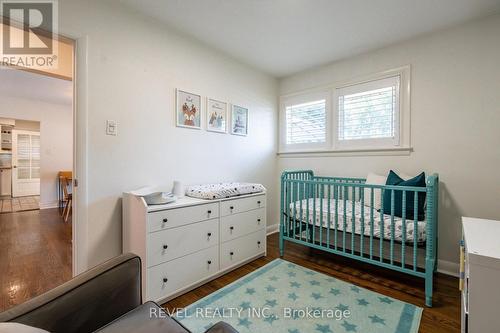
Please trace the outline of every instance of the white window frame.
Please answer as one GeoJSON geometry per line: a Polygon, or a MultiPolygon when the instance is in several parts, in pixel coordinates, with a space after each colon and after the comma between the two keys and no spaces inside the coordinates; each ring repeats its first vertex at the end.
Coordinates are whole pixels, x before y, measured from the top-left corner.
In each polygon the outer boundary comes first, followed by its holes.
{"type": "Polygon", "coordinates": [[[384,152],[388,154],[407,154],[412,151],[410,139],[410,95],[411,67],[405,66],[373,74],[347,81],[330,84],[326,86],[286,95],[280,97],[279,142],[279,154],[316,153],[324,153],[328,155],[342,153],[361,155],[384,152]],[[338,137],[338,89],[346,89],[366,84],[366,87],[377,85],[377,81],[399,76],[399,91],[397,95],[399,100],[399,112],[394,116],[397,123],[395,130],[397,134],[394,139],[368,139],[339,142],[338,137]],[[286,145],[286,106],[303,103],[319,99],[326,99],[326,144],[308,144],[286,145]]]}
{"type": "Polygon", "coordinates": [[[293,96],[281,99],[280,108],[280,152],[314,151],[329,149],[331,142],[331,111],[331,93],[329,89],[320,91],[293,96]],[[326,130],[325,142],[321,143],[286,144],[286,109],[288,106],[306,103],[316,101],[325,99],[325,132],[326,130]]]}

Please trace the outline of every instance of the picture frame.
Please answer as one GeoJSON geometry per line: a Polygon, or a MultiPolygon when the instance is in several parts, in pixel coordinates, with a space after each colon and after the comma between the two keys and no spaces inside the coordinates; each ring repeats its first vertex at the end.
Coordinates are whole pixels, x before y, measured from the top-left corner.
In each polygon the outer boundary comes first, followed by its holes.
{"type": "Polygon", "coordinates": [[[201,95],[200,95],[183,90],[179,89],[176,89],[176,110],[175,114],[176,122],[177,127],[181,127],[195,129],[201,129],[202,119],[202,99],[201,95]]]}
{"type": "Polygon", "coordinates": [[[246,136],[248,135],[248,109],[240,106],[232,104],[231,121],[231,134],[235,135],[246,136]]]}
{"type": "Polygon", "coordinates": [[[223,133],[227,133],[228,115],[228,103],[215,99],[211,98],[207,98],[206,115],[206,130],[212,132],[223,133]]]}

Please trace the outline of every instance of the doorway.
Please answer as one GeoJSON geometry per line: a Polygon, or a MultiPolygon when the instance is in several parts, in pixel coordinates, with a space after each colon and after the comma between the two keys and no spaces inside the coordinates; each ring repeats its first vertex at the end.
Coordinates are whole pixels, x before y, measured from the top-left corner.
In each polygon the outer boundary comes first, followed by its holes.
{"type": "Polygon", "coordinates": [[[64,38],[65,48],[71,52],[59,53],[62,61],[71,63],[71,71],[67,73],[52,73],[15,67],[0,65],[0,127],[1,131],[0,152],[0,270],[0,312],[22,303],[71,279],[73,272],[73,260],[72,181],[74,150],[74,81],[73,77],[74,55],[74,43],[64,38]]]}
{"type": "MultiPolygon", "coordinates": [[[[39,210],[40,194],[40,122],[14,119],[0,118],[1,137],[0,148],[0,213],[8,213],[33,210],[39,210]]],[[[0,91],[0,99],[2,95],[0,91]]]]}
{"type": "Polygon", "coordinates": [[[27,197],[36,197],[40,195],[40,132],[13,129],[12,134],[12,198],[27,197]]]}

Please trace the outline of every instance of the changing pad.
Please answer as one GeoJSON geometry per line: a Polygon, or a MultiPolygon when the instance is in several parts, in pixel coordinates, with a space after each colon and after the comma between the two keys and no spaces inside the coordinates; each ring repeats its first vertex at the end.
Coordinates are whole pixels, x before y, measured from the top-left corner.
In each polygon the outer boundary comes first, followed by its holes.
{"type": "Polygon", "coordinates": [[[208,184],[189,186],[186,190],[186,195],[190,197],[213,200],[232,197],[255,193],[263,192],[267,189],[261,184],[251,183],[245,183],[233,182],[231,183],[226,183],[208,184]]]}

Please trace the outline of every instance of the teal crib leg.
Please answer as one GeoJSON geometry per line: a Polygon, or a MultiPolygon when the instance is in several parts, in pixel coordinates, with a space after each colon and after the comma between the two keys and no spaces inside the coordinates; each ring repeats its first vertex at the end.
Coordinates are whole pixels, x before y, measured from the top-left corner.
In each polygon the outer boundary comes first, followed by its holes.
{"type": "Polygon", "coordinates": [[[284,229],[283,231],[284,227],[282,226],[280,227],[279,240],[279,249],[280,257],[283,257],[284,255],[284,237],[283,239],[284,229]]]}
{"type": "Polygon", "coordinates": [[[431,307],[432,307],[433,284],[434,264],[434,260],[430,259],[426,259],[426,265],[425,286],[425,294],[426,306],[431,307]]]}
{"type": "MultiPolygon", "coordinates": [[[[438,263],[437,260],[434,260],[434,273],[437,272],[438,267],[438,263]]],[[[435,246],[435,252],[433,253],[438,253],[438,237],[436,237],[435,246]]]]}

